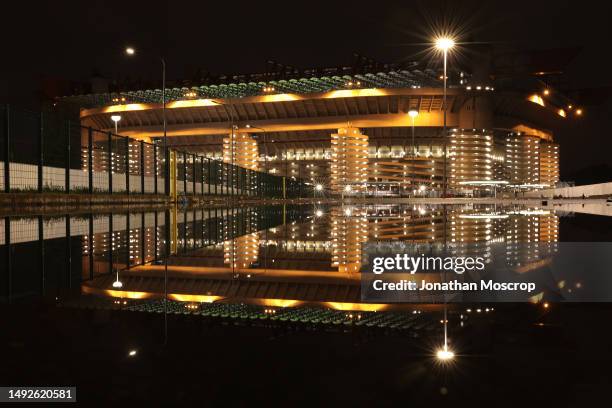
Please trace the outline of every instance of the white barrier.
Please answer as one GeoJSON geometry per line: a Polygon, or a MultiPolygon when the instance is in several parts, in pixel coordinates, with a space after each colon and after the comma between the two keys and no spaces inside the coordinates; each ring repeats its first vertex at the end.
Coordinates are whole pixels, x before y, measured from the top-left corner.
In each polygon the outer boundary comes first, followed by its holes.
{"type": "Polygon", "coordinates": [[[581,186],[567,187],[526,192],[524,196],[538,198],[542,197],[549,198],[560,196],[564,198],[583,198],[583,194],[585,198],[600,196],[612,196],[612,182],[604,183],[585,185],[581,186]]]}

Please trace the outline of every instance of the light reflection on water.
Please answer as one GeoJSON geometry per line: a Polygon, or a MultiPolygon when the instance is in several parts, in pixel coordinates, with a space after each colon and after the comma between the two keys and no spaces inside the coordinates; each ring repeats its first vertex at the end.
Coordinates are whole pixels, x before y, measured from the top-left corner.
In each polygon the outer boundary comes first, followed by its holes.
{"type": "MultiPolygon", "coordinates": [[[[174,208],[167,211],[63,216],[15,217],[0,219],[0,250],[3,260],[2,298],[9,301],[41,295],[48,296],[90,294],[106,297],[137,299],[161,297],[166,289],[173,300],[194,302],[242,302],[279,307],[307,303],[314,303],[347,310],[381,309],[385,306],[360,304],[359,283],[363,244],[368,242],[477,243],[480,256],[489,257],[491,243],[557,242],[559,235],[559,216],[547,209],[519,207],[497,207],[493,205],[447,206],[424,205],[378,205],[329,207],[297,206],[247,207],[231,209],[199,208],[184,210],[174,208]],[[170,253],[168,260],[168,288],[163,288],[165,251],[170,253]]],[[[518,265],[528,265],[542,260],[545,254],[522,250],[509,258],[518,265]]]]}

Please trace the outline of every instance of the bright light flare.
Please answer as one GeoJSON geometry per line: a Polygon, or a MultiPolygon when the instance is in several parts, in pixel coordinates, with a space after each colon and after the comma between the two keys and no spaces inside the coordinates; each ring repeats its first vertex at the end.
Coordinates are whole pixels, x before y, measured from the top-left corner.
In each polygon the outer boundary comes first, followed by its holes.
{"type": "Polygon", "coordinates": [[[315,190],[317,191],[321,191],[323,190],[323,186],[322,184],[318,184],[315,186],[315,190]]]}
{"type": "Polygon", "coordinates": [[[125,52],[128,55],[134,55],[135,53],[135,49],[132,47],[126,47],[125,52]]]}
{"type": "Polygon", "coordinates": [[[321,210],[317,210],[315,213],[316,217],[322,217],[323,215],[323,211],[321,210]]]}
{"type": "Polygon", "coordinates": [[[119,115],[111,115],[111,117],[110,117],[113,122],[119,122],[121,120],[121,116],[119,115]]]}
{"type": "Polygon", "coordinates": [[[449,37],[440,37],[435,40],[435,44],[436,48],[440,50],[445,51],[452,49],[455,45],[455,41],[449,37]]]}
{"type": "Polygon", "coordinates": [[[445,347],[437,351],[436,354],[437,359],[441,361],[447,361],[452,360],[455,356],[454,352],[445,347]]]}
{"type": "Polygon", "coordinates": [[[413,109],[408,112],[408,115],[412,118],[413,118],[417,117],[419,113],[418,112],[418,111],[413,109]]]}

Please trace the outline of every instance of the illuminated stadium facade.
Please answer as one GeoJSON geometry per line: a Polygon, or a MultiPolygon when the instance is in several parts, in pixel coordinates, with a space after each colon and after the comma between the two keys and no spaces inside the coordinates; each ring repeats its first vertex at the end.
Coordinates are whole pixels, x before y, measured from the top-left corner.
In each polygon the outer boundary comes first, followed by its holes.
{"type": "MultiPolygon", "coordinates": [[[[554,186],[559,180],[559,147],[554,141],[553,131],[582,113],[561,93],[544,84],[536,74],[518,79],[491,75],[473,75],[466,71],[450,71],[448,77],[446,124],[448,131],[444,134],[442,78],[438,71],[422,68],[416,63],[402,66],[385,66],[386,70],[367,72],[338,68],[302,74],[301,78],[281,78],[266,74],[234,77],[216,85],[174,87],[166,90],[167,141],[171,148],[200,154],[246,168],[323,185],[327,191],[351,195],[362,194],[416,196],[440,196],[445,189],[452,195],[491,194],[495,191],[524,191],[554,186]]],[[[65,97],[60,100],[79,106],[82,125],[113,131],[112,115],[121,115],[119,133],[140,140],[158,142],[162,134],[162,96],[160,88],[65,97]]]]}

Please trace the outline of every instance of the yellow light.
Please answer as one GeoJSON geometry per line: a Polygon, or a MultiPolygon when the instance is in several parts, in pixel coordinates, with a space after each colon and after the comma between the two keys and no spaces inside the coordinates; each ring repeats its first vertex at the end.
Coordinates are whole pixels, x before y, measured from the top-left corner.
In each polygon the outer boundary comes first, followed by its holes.
{"type": "Polygon", "coordinates": [[[576,115],[582,115],[583,112],[582,109],[577,109],[576,111],[576,115]]]}
{"type": "Polygon", "coordinates": [[[437,48],[444,51],[448,50],[454,47],[455,43],[453,39],[446,37],[441,37],[437,39],[436,38],[435,44],[436,48],[437,48]]]}
{"type": "Polygon", "coordinates": [[[408,112],[408,115],[412,118],[413,118],[417,117],[419,113],[418,112],[418,111],[413,109],[408,112]]]}
{"type": "Polygon", "coordinates": [[[129,55],[134,55],[135,53],[135,49],[131,47],[127,47],[125,50],[126,54],[129,55]]]}
{"type": "MultiPolygon", "coordinates": [[[[105,290],[101,292],[108,296],[113,297],[133,299],[143,299],[148,298],[153,296],[151,293],[145,292],[110,290],[105,290]]],[[[88,288],[84,287],[83,289],[87,289],[89,292],[85,290],[82,292],[87,293],[95,293],[95,288],[88,288]]]]}
{"type": "Polygon", "coordinates": [[[389,305],[381,304],[353,303],[342,302],[326,302],[325,306],[335,310],[350,311],[366,311],[370,312],[379,311],[383,311],[387,309],[389,305]]]}
{"type": "Polygon", "coordinates": [[[544,101],[541,96],[537,94],[532,94],[528,99],[528,100],[541,106],[545,106],[544,103],[544,101]]]}
{"type": "Polygon", "coordinates": [[[546,301],[543,305],[543,306],[545,309],[549,308],[549,303],[547,302],[546,301]]]}
{"type": "Polygon", "coordinates": [[[559,109],[558,112],[559,115],[563,117],[566,117],[566,113],[565,110],[561,109],[559,109]]]}
{"type": "Polygon", "coordinates": [[[443,361],[447,361],[453,359],[455,355],[454,352],[453,352],[446,347],[444,347],[444,348],[437,351],[436,355],[439,360],[443,361]]]}
{"type": "Polygon", "coordinates": [[[544,95],[549,95],[550,91],[547,89],[546,89],[543,91],[544,95]]]}
{"type": "Polygon", "coordinates": [[[168,299],[175,300],[181,302],[191,302],[208,303],[212,303],[223,298],[221,296],[207,295],[203,295],[181,294],[169,294],[168,299]]]}

